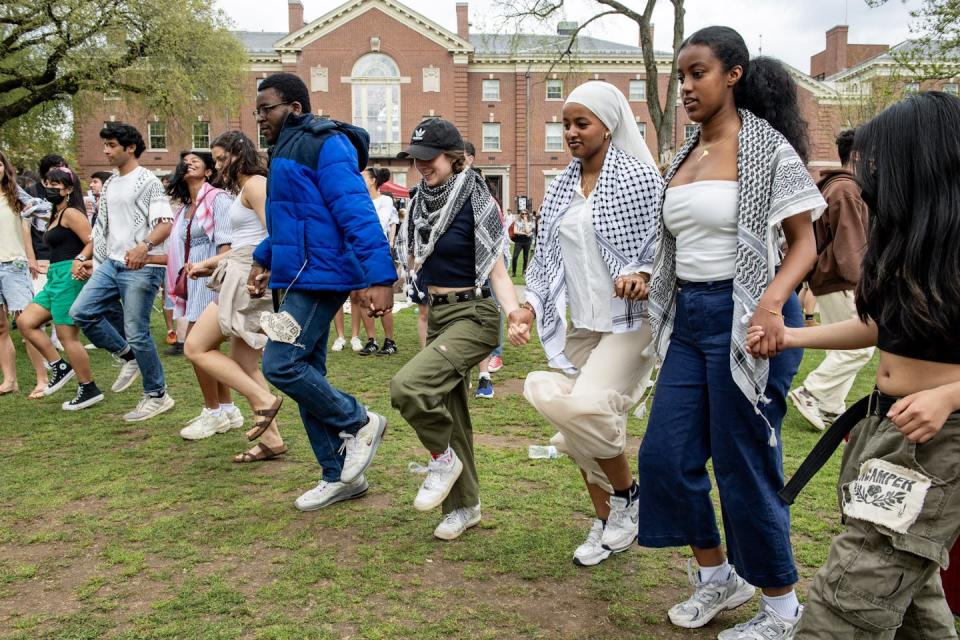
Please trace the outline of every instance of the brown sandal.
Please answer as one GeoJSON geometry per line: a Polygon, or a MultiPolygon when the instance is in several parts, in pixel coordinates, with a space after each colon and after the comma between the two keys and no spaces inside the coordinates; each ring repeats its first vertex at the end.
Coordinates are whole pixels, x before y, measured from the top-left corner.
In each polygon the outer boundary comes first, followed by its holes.
{"type": "Polygon", "coordinates": [[[263,443],[258,443],[259,452],[255,454],[251,453],[252,449],[233,457],[233,462],[238,463],[248,463],[260,461],[264,461],[276,458],[282,455],[288,451],[288,447],[284,444],[279,449],[273,449],[263,443]]]}
{"type": "Polygon", "coordinates": [[[271,425],[278,414],[283,403],[284,396],[279,396],[270,409],[259,410],[252,412],[256,416],[264,418],[258,421],[254,424],[252,434],[247,435],[249,441],[257,440],[271,425]]]}

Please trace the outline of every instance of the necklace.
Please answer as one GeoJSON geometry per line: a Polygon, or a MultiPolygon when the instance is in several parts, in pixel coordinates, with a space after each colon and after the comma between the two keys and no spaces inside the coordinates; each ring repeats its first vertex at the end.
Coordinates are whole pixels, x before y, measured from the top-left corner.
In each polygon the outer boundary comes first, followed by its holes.
{"type": "Polygon", "coordinates": [[[599,178],[599,174],[596,174],[591,182],[588,182],[585,175],[581,175],[581,189],[585,198],[591,194],[594,189],[599,178]]]}
{"type": "Polygon", "coordinates": [[[707,155],[708,157],[710,148],[712,148],[726,141],[732,137],[732,135],[725,137],[718,141],[714,142],[709,145],[705,145],[701,142],[700,146],[702,147],[701,154],[697,160],[698,163],[704,159],[707,155]]]}

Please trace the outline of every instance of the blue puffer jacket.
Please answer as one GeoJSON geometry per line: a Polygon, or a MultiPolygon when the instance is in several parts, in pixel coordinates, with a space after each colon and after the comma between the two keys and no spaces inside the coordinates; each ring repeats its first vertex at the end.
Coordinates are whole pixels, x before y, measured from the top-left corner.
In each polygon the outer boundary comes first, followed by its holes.
{"type": "Polygon", "coordinates": [[[375,285],[392,286],[397,275],[376,211],[358,167],[358,155],[347,135],[334,131],[318,131],[320,120],[311,114],[289,117],[271,153],[266,206],[266,222],[269,235],[254,251],[254,261],[271,269],[270,287],[274,289],[325,291],[351,291],[375,285]]]}

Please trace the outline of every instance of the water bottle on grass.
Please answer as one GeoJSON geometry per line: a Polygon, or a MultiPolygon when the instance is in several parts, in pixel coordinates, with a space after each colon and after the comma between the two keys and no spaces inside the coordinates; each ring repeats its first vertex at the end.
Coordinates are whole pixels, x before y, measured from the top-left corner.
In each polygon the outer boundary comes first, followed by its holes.
{"type": "Polygon", "coordinates": [[[529,445],[528,450],[528,459],[556,459],[560,455],[556,447],[552,445],[542,446],[544,445],[529,445]]]}

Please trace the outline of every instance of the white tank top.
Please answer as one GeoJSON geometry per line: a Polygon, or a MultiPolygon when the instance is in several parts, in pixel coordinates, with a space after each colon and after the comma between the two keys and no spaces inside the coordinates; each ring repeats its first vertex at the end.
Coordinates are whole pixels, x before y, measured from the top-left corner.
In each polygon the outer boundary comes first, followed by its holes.
{"type": "Polygon", "coordinates": [[[676,274],[678,278],[693,282],[710,282],[734,278],[737,248],[739,186],[736,181],[705,180],[667,189],[663,206],[663,220],[667,229],[676,239],[676,274]]]}
{"type": "Polygon", "coordinates": [[[242,190],[233,201],[229,210],[229,216],[232,229],[232,237],[231,248],[236,248],[253,245],[257,245],[268,235],[254,210],[242,205],[242,190]]]}

